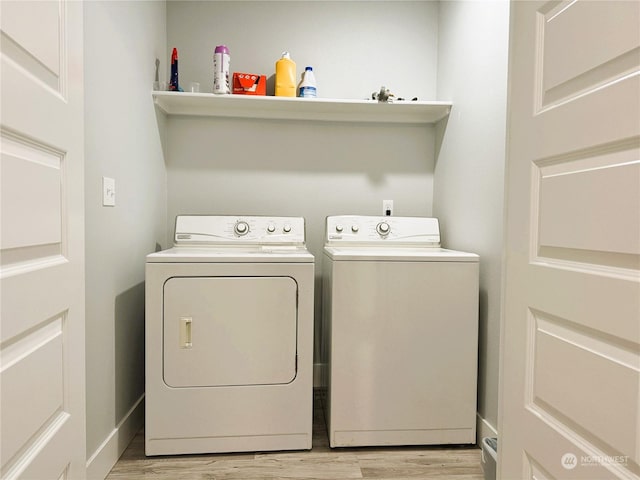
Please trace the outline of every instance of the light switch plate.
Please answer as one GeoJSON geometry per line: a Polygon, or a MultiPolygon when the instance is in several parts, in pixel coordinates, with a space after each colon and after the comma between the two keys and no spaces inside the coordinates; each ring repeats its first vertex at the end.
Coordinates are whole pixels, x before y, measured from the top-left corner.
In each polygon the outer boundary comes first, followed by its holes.
{"type": "Polygon", "coordinates": [[[115,179],[107,177],[103,177],[103,206],[115,206],[115,179]]]}

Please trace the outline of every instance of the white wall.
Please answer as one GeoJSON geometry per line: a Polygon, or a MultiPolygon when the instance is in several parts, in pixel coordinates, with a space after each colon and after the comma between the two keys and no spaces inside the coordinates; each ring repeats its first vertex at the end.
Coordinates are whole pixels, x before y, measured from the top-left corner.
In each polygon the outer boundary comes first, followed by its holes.
{"type": "Polygon", "coordinates": [[[477,252],[480,256],[480,316],[478,413],[490,429],[497,427],[498,393],[499,325],[500,321],[503,230],[503,199],[504,179],[509,9],[508,1],[449,1],[440,3],[439,25],[438,98],[452,101],[454,106],[446,127],[439,125],[438,134],[439,140],[434,183],[434,215],[441,218],[443,244],[450,248],[477,252]]]}
{"type": "Polygon", "coordinates": [[[257,121],[230,119],[171,118],[168,122],[167,136],[168,198],[168,234],[172,236],[175,216],[181,213],[284,215],[304,216],[307,221],[307,244],[317,259],[321,258],[326,215],[345,213],[382,214],[382,199],[394,199],[395,214],[400,215],[429,215],[431,211],[434,130],[421,126],[374,126],[360,124],[282,121],[257,121]]]}
{"type": "MultiPolygon", "coordinates": [[[[325,216],[335,214],[381,214],[383,199],[394,199],[395,215],[431,215],[433,191],[434,128],[429,126],[222,119],[169,118],[167,126],[168,234],[172,236],[175,215],[182,213],[288,215],[303,216],[307,219],[307,244],[316,258],[316,318],[320,319],[321,287],[320,278],[325,216]]],[[[400,95],[434,100],[435,96],[437,37],[437,2],[392,1],[370,2],[315,1],[303,2],[180,2],[167,2],[167,60],[173,46],[178,47],[181,84],[186,87],[193,79],[208,87],[212,82],[212,53],[217,44],[225,43],[231,51],[232,70],[271,75],[282,50],[289,49],[299,67],[310,63],[316,70],[320,96],[346,98],[365,98],[384,84],[400,95]]],[[[320,336],[318,320],[316,324],[316,353],[320,336]]]]}
{"type": "Polygon", "coordinates": [[[156,250],[157,244],[166,248],[166,175],[158,125],[151,97],[156,57],[164,58],[166,43],[166,12],[164,2],[85,2],[85,119],[86,299],[87,451],[89,478],[103,478],[142,422],[143,404],[139,403],[144,393],[144,273],[145,255],[156,250]],[[102,207],[102,176],[114,177],[116,184],[116,207],[102,207]]]}
{"type": "Polygon", "coordinates": [[[437,2],[411,1],[259,1],[171,1],[167,3],[168,37],[167,62],[163,63],[167,73],[170,48],[178,47],[180,82],[186,88],[191,81],[199,81],[203,92],[211,92],[213,80],[213,52],[216,45],[225,44],[230,50],[232,71],[263,74],[269,77],[275,73],[275,63],[286,49],[297,63],[298,79],[307,64],[313,66],[318,85],[319,96],[331,98],[370,98],[371,93],[384,85],[400,96],[411,98],[433,99],[435,95],[437,51],[437,2]]]}

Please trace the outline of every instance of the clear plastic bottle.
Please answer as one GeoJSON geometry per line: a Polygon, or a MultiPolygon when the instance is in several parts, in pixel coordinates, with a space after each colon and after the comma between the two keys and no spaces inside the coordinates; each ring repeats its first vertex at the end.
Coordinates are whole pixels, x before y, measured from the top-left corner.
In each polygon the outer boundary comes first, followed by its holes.
{"type": "Polygon", "coordinates": [[[282,57],[276,62],[275,87],[275,96],[296,97],[296,64],[290,57],[289,52],[282,52],[282,57]]]}
{"type": "Polygon", "coordinates": [[[317,98],[317,88],[315,76],[313,70],[312,66],[307,66],[303,74],[299,89],[299,97],[308,98],[317,98]]]}

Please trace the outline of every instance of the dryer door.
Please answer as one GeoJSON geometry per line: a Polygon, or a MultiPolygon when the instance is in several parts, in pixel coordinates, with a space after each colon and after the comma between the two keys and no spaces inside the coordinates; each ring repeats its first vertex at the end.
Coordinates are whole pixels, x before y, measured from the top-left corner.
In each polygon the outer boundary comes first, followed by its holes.
{"type": "Polygon", "coordinates": [[[172,277],[164,284],[164,339],[164,382],[171,387],[188,387],[284,384],[291,382],[296,377],[297,325],[297,284],[292,277],[172,277]]]}

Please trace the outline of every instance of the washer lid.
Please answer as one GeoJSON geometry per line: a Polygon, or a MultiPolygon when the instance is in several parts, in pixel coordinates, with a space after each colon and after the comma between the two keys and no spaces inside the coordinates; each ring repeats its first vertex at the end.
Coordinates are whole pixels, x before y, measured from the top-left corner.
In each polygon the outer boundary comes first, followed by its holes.
{"type": "Polygon", "coordinates": [[[325,246],[324,251],[325,255],[335,261],[403,261],[426,262],[479,262],[479,257],[477,254],[444,249],[437,247],[395,247],[367,246],[363,245],[355,246],[350,246],[325,246]]]}

